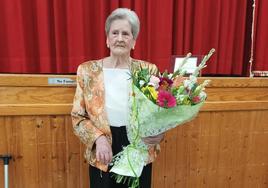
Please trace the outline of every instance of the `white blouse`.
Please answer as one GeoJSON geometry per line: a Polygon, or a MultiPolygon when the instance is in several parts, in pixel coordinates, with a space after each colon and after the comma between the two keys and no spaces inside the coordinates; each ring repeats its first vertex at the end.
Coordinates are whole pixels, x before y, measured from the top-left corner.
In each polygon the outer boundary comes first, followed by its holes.
{"type": "Polygon", "coordinates": [[[105,106],[110,126],[118,127],[123,126],[127,126],[129,123],[129,107],[128,102],[130,94],[131,85],[130,74],[129,76],[129,71],[130,70],[126,69],[125,69],[103,68],[104,75],[105,97],[105,106]]]}

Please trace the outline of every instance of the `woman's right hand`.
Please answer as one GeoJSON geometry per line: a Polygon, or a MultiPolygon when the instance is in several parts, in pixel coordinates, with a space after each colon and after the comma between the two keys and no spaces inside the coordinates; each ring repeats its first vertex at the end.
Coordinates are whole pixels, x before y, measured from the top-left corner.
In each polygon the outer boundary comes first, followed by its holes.
{"type": "Polygon", "coordinates": [[[98,161],[106,165],[107,165],[112,161],[112,157],[113,155],[111,146],[108,141],[106,137],[104,135],[100,135],[102,136],[98,137],[95,143],[96,143],[96,157],[97,161],[98,161]]]}

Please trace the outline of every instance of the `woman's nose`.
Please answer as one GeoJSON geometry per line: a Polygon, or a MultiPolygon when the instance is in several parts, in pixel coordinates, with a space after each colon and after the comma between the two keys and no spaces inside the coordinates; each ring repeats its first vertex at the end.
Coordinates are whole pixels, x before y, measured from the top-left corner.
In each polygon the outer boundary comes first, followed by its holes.
{"type": "Polygon", "coordinates": [[[121,33],[118,35],[118,40],[121,41],[123,40],[123,37],[121,33]]]}

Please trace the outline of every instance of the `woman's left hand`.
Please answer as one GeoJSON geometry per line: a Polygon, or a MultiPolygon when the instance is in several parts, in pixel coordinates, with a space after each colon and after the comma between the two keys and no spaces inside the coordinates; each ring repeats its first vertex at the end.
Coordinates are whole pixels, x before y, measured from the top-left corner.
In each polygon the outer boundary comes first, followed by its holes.
{"type": "Polygon", "coordinates": [[[143,137],[142,139],[144,143],[148,145],[152,145],[159,144],[164,138],[164,133],[162,133],[160,134],[155,136],[143,137]]]}

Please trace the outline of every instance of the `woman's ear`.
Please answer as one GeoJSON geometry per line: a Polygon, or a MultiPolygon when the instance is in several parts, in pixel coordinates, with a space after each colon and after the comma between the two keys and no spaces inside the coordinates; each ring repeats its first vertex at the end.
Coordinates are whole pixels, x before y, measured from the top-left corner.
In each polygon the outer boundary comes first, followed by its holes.
{"type": "Polygon", "coordinates": [[[134,39],[132,46],[133,51],[135,48],[136,41],[134,39]]]}
{"type": "Polygon", "coordinates": [[[106,42],[107,48],[110,48],[108,38],[106,38],[106,42]]]}

